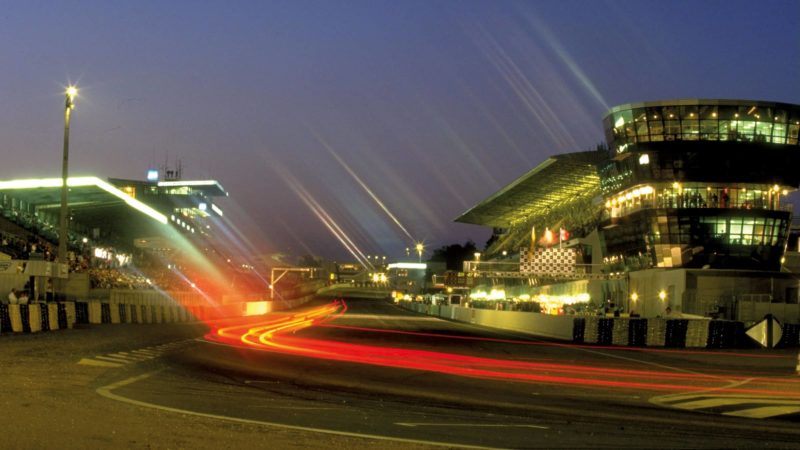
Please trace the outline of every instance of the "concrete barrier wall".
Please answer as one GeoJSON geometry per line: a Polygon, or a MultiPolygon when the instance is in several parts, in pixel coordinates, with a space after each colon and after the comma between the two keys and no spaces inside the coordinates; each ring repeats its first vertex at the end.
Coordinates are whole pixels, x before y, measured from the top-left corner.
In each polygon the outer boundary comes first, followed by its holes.
{"type": "MultiPolygon", "coordinates": [[[[541,336],[565,340],[573,340],[573,318],[569,316],[556,316],[527,312],[501,311],[477,309],[471,309],[474,324],[535,334],[541,336]]],[[[458,308],[462,310],[471,310],[467,308],[458,308]]]]}
{"type": "MultiPolygon", "coordinates": [[[[744,325],[740,322],[678,318],[673,319],[584,316],[554,316],[537,313],[466,308],[458,306],[440,306],[401,301],[400,306],[415,312],[457,321],[495,328],[510,330],[579,343],[622,346],[690,348],[738,348],[753,345],[744,335],[744,325]]],[[[800,325],[784,324],[784,337],[780,344],[786,347],[800,347],[800,325]]]]}

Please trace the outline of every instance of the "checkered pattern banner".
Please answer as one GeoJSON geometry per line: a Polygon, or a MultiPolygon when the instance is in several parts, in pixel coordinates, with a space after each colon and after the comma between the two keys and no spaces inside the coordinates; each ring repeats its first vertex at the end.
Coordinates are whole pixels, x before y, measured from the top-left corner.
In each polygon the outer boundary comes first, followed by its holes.
{"type": "Polygon", "coordinates": [[[566,249],[558,248],[542,248],[536,249],[533,253],[527,248],[520,249],[520,273],[534,275],[546,275],[563,276],[575,274],[576,268],[577,254],[575,250],[570,248],[566,249]]]}

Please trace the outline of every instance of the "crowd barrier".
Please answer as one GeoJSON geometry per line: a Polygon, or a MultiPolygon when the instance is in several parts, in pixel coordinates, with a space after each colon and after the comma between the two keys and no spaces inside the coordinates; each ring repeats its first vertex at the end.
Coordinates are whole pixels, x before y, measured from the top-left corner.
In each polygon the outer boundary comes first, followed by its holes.
{"type": "MultiPolygon", "coordinates": [[[[743,322],[705,319],[665,318],[640,318],[560,315],[556,316],[530,312],[486,310],[453,306],[441,306],[401,301],[401,307],[421,313],[473,324],[527,333],[580,343],[615,346],[683,348],[742,348],[756,345],[745,333],[746,329],[743,322]]],[[[800,324],[781,324],[783,331],[778,347],[800,347],[800,324]]]]}
{"type": "Polygon", "coordinates": [[[72,328],[77,320],[76,304],[71,302],[63,303],[38,303],[21,305],[17,304],[0,304],[0,333],[11,332],[24,332],[33,333],[43,331],[72,328]]]}
{"type": "MultiPolygon", "coordinates": [[[[113,297],[108,301],[85,301],[50,303],[12,304],[0,304],[0,333],[30,333],[73,328],[75,324],[87,325],[100,324],[153,324],[203,321],[245,316],[249,310],[246,302],[214,306],[207,306],[198,305],[193,302],[183,305],[166,301],[162,297],[129,295],[125,296],[113,297]]],[[[264,313],[297,307],[311,300],[315,296],[309,295],[301,298],[277,302],[268,302],[268,307],[263,309],[264,313]]]]}

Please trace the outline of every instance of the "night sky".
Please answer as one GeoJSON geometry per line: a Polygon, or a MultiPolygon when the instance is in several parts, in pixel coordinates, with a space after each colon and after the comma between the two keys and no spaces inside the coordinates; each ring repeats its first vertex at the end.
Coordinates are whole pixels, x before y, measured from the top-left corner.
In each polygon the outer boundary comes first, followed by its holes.
{"type": "Polygon", "coordinates": [[[183,161],[184,179],[216,178],[231,194],[219,204],[248,240],[254,253],[285,252],[353,259],[317,215],[328,215],[364,254],[400,258],[413,240],[424,240],[428,248],[472,239],[481,247],[490,234],[487,228],[453,223],[455,217],[555,153],[588,150],[603,140],[601,120],[608,108],[621,103],[678,98],[736,98],[800,103],[800,1],[422,1],[163,1],[7,2],[0,11],[1,104],[0,109],[0,179],[60,176],[64,86],[73,81],[81,88],[71,128],[71,174],[143,179],[148,167],[183,161]]]}

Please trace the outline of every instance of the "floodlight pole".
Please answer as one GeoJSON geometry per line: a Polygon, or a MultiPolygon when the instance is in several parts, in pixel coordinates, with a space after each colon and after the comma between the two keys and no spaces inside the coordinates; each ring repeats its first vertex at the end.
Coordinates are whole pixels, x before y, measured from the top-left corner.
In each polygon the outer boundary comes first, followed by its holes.
{"type": "Polygon", "coordinates": [[[67,264],[69,211],[68,210],[68,185],[67,187],[68,173],[69,136],[71,112],[74,107],[74,98],[77,94],[77,90],[73,87],[69,87],[66,92],[64,119],[63,156],[62,167],[62,178],[61,201],[59,231],[58,258],[58,262],[62,264],[67,264]]]}

